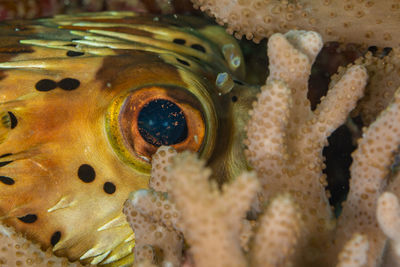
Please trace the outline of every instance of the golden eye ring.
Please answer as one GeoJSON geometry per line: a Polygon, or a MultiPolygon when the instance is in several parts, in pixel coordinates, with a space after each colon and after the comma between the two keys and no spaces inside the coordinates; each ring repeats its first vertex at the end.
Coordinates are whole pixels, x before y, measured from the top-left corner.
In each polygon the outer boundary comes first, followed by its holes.
{"type": "Polygon", "coordinates": [[[202,153],[207,143],[212,146],[207,148],[205,153],[209,155],[214,143],[209,140],[215,137],[215,130],[211,131],[211,125],[215,125],[215,117],[210,115],[215,114],[215,111],[204,113],[205,109],[210,110],[210,106],[203,106],[200,98],[203,94],[194,95],[188,90],[179,86],[171,85],[149,85],[143,87],[131,90],[122,94],[115,99],[109,109],[106,116],[106,129],[111,144],[120,158],[132,166],[137,170],[143,172],[148,172],[150,169],[150,163],[151,157],[160,145],[169,145],[173,147],[178,151],[189,150],[202,153]],[[172,121],[167,128],[173,127],[177,127],[181,129],[185,128],[185,133],[181,137],[169,138],[160,138],[163,129],[151,132],[148,134],[144,134],[145,130],[141,126],[139,118],[142,117],[143,111],[151,105],[161,105],[158,111],[166,113],[172,121]],[[168,111],[168,107],[173,107],[172,111],[168,111]]]}

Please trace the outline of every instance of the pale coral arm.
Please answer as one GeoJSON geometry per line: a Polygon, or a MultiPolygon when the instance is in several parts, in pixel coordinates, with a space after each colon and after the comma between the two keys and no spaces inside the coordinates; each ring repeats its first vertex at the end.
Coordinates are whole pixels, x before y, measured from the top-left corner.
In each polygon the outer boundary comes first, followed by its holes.
{"type": "Polygon", "coordinates": [[[321,99],[321,103],[319,104],[314,112],[315,116],[315,123],[313,126],[312,130],[315,137],[315,141],[321,143],[325,142],[326,138],[344,122],[351,110],[355,108],[357,102],[363,95],[368,76],[364,67],[359,65],[356,65],[349,68],[333,87],[329,89],[327,95],[321,99]]]}
{"type": "Polygon", "coordinates": [[[247,266],[245,257],[241,249],[240,244],[239,233],[241,221],[245,216],[245,211],[250,207],[250,203],[256,192],[258,185],[257,179],[252,174],[244,174],[239,176],[233,183],[232,187],[224,187],[224,193],[221,194],[216,184],[208,181],[211,170],[204,168],[204,162],[197,159],[195,155],[188,153],[182,153],[175,158],[171,171],[173,187],[171,193],[176,204],[182,215],[182,226],[185,239],[188,243],[196,266],[200,267],[213,265],[217,267],[224,266],[247,266]]]}
{"type": "Polygon", "coordinates": [[[172,158],[177,154],[176,150],[171,147],[161,146],[157,151],[152,157],[152,164],[151,177],[149,183],[149,187],[157,191],[163,192],[167,192],[170,182],[170,176],[168,171],[168,167],[172,164],[172,158]]]}
{"type": "Polygon", "coordinates": [[[355,1],[341,0],[296,0],[292,1],[282,0],[236,0],[192,0],[195,6],[215,17],[218,23],[227,24],[229,33],[236,32],[235,37],[240,38],[244,34],[248,39],[252,39],[256,42],[277,32],[285,32],[292,29],[302,29],[315,31],[321,33],[325,41],[336,41],[350,43],[360,43],[385,47],[394,47],[399,45],[400,35],[398,29],[400,25],[399,11],[400,7],[398,1],[394,0],[355,1]]]}
{"type": "Polygon", "coordinates": [[[74,267],[83,266],[79,262],[71,263],[65,258],[61,258],[54,255],[50,249],[46,252],[41,250],[39,245],[25,239],[20,233],[16,233],[13,229],[4,225],[0,225],[0,266],[22,266],[20,267],[28,266],[32,267],[53,266],[76,266],[74,267]]]}
{"type": "Polygon", "coordinates": [[[142,189],[134,192],[130,194],[129,200],[129,204],[133,206],[136,211],[144,216],[150,217],[152,222],[162,224],[172,230],[173,229],[179,232],[180,230],[179,223],[180,215],[176,208],[174,203],[168,198],[168,194],[151,190],[142,189]]]}
{"type": "Polygon", "coordinates": [[[300,117],[303,114],[307,115],[308,109],[307,93],[308,89],[308,81],[311,71],[311,66],[322,46],[322,40],[319,34],[314,32],[298,31],[291,31],[285,34],[275,34],[271,36],[268,42],[269,75],[267,80],[280,80],[285,82],[292,91],[293,98],[300,102],[294,102],[296,111],[297,112],[301,111],[300,117]]]}
{"type": "Polygon", "coordinates": [[[301,237],[302,229],[302,223],[299,209],[298,208],[288,193],[283,195],[280,195],[273,199],[265,213],[259,220],[259,226],[256,232],[250,256],[252,262],[252,266],[256,267],[291,266],[292,257],[301,237]]]}
{"type": "Polygon", "coordinates": [[[363,138],[359,142],[358,148],[353,154],[353,163],[351,167],[351,171],[350,190],[346,201],[343,207],[343,211],[340,217],[338,227],[336,245],[341,248],[354,232],[359,232],[368,236],[370,246],[370,250],[368,254],[368,264],[372,265],[378,261],[383,249],[386,239],[377,226],[377,222],[375,214],[377,200],[383,188],[386,184],[385,178],[389,173],[394,156],[400,144],[399,128],[400,114],[400,95],[397,93],[393,102],[363,134],[363,138]]]}
{"type": "Polygon", "coordinates": [[[145,260],[149,260],[155,262],[157,258],[156,251],[162,251],[162,257],[157,259],[164,264],[172,264],[172,266],[179,266],[181,261],[183,242],[182,236],[173,229],[165,226],[162,222],[153,219],[153,217],[160,219],[161,213],[164,217],[170,210],[165,208],[162,198],[152,195],[150,190],[139,190],[132,194],[130,198],[125,202],[123,211],[127,218],[127,220],[135,233],[135,247],[134,251],[135,255],[135,262],[138,263],[145,260]],[[139,212],[139,210],[147,208],[146,212],[144,213],[139,212]],[[153,202],[149,203],[149,198],[152,198],[153,202]]]}
{"type": "MultiPolygon", "coordinates": [[[[400,259],[400,230],[399,232],[400,226],[400,206],[398,198],[394,194],[389,192],[385,192],[379,197],[377,207],[377,219],[380,227],[387,237],[389,237],[393,243],[395,253],[398,259],[400,259]]],[[[400,262],[397,263],[400,264],[400,262]]]]}
{"type": "Polygon", "coordinates": [[[140,263],[147,260],[151,262],[160,261],[164,264],[171,264],[174,266],[180,266],[182,256],[183,238],[177,225],[180,217],[178,212],[175,207],[175,204],[170,201],[166,192],[170,186],[170,177],[168,169],[176,152],[173,148],[164,146],[159,148],[152,158],[152,169],[150,182],[149,182],[151,189],[144,189],[132,192],[128,200],[125,202],[123,211],[131,227],[135,233],[135,262],[140,263]],[[162,251],[161,256],[157,255],[156,251],[162,251]]]}
{"type": "Polygon", "coordinates": [[[248,137],[246,154],[251,164],[259,171],[266,171],[269,169],[277,169],[282,168],[281,164],[282,158],[286,154],[285,133],[288,124],[289,110],[291,101],[291,94],[285,83],[273,79],[261,88],[261,93],[258,98],[258,102],[255,104],[254,108],[250,113],[252,117],[247,127],[247,133],[248,137]]]}
{"type": "Polygon", "coordinates": [[[338,262],[337,267],[362,267],[366,266],[367,260],[367,256],[369,245],[368,238],[364,235],[355,233],[349,241],[347,241],[344,247],[340,253],[338,257],[338,262]]]}

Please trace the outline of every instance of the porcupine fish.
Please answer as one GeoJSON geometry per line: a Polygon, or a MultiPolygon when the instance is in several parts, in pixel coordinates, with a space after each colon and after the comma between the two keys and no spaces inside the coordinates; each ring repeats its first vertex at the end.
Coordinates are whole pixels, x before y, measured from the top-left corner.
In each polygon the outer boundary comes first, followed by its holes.
{"type": "Polygon", "coordinates": [[[237,42],[219,26],[211,25],[197,18],[181,16],[142,16],[128,12],[107,12],[60,16],[30,21],[11,21],[0,24],[0,103],[1,109],[0,142],[0,217],[4,223],[25,234],[30,239],[40,243],[43,248],[51,248],[55,254],[88,263],[118,266],[131,262],[134,236],[122,213],[122,206],[130,192],[147,187],[151,165],[151,156],[160,145],[171,145],[179,151],[187,149],[198,152],[200,156],[208,160],[217,176],[230,179],[247,166],[243,153],[242,143],[247,112],[254,97],[254,90],[239,85],[244,76],[243,56],[237,42]]]}

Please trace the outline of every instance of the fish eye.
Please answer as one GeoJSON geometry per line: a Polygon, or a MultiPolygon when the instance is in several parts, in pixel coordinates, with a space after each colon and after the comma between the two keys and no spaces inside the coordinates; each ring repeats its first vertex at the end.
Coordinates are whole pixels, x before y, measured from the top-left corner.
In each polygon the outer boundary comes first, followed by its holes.
{"type": "Polygon", "coordinates": [[[142,110],[139,113],[137,121],[137,128],[142,138],[148,143],[155,146],[168,145],[174,145],[179,143],[186,139],[188,135],[188,130],[186,120],[184,113],[180,107],[171,101],[164,99],[155,99],[143,106],[142,110]]]}
{"type": "Polygon", "coordinates": [[[213,119],[213,112],[205,112],[211,108],[203,105],[199,97],[186,89],[179,86],[154,85],[150,85],[130,91],[116,98],[110,108],[106,118],[106,128],[109,139],[114,149],[121,158],[132,165],[137,169],[144,171],[148,169],[151,157],[156,151],[158,147],[165,145],[174,147],[178,151],[189,150],[202,153],[207,143],[207,149],[209,152],[210,140],[213,134],[210,130],[213,119]]]}

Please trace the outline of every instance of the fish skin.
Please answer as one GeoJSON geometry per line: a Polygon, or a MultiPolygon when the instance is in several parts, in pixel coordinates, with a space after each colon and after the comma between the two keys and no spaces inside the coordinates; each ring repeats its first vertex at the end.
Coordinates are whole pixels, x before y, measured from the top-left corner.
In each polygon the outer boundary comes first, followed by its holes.
{"type": "Polygon", "coordinates": [[[43,249],[53,248],[54,254],[89,263],[121,266],[132,262],[133,234],[122,213],[122,207],[130,192],[148,187],[150,164],[132,152],[132,147],[126,147],[125,135],[118,132],[119,110],[123,104],[113,109],[116,101],[141,88],[157,87],[169,97],[177,97],[167,88],[174,87],[184,91],[181,101],[203,117],[206,130],[204,140],[198,150],[200,155],[208,160],[216,177],[223,177],[220,181],[229,180],[248,167],[243,152],[244,126],[258,87],[234,84],[230,91],[222,93],[215,84],[218,73],[226,72],[235,80],[243,79],[245,72],[242,54],[236,41],[221,28],[194,17],[137,15],[131,12],[105,12],[57,16],[49,19],[8,21],[0,25],[0,111],[2,119],[0,125],[0,181],[0,216],[2,223],[9,225],[41,245],[43,249]],[[236,56],[242,64],[235,68],[228,60],[236,56]],[[106,191],[106,183],[114,185],[115,192],[106,191]],[[230,44],[230,53],[223,50],[230,44]]]}

